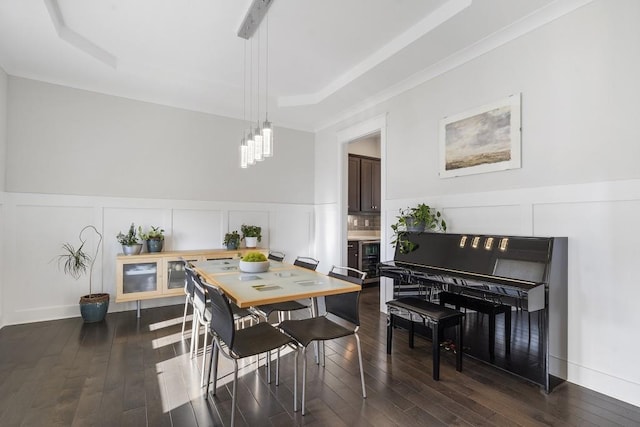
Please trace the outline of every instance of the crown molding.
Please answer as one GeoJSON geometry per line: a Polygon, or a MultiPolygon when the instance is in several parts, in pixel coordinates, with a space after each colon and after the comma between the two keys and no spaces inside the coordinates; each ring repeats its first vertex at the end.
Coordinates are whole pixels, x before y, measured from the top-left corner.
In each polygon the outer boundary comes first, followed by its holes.
{"type": "Polygon", "coordinates": [[[398,95],[433,79],[464,64],[543,26],[596,0],[558,0],[541,9],[540,9],[504,28],[453,54],[430,67],[382,91],[343,111],[315,128],[316,133],[373,107],[398,95]]]}

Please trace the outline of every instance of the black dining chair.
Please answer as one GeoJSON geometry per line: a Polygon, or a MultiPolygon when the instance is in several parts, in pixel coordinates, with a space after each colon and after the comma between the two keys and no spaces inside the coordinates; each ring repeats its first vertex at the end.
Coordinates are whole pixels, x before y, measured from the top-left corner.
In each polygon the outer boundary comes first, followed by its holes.
{"type": "MultiPolygon", "coordinates": [[[[293,338],[299,345],[298,351],[302,351],[303,357],[302,386],[302,415],[305,415],[306,365],[307,361],[306,350],[311,342],[321,342],[320,348],[322,353],[322,366],[324,366],[325,351],[324,346],[325,341],[352,335],[355,337],[357,347],[363,398],[366,398],[366,392],[364,378],[360,340],[357,332],[360,326],[359,315],[359,303],[360,291],[343,294],[325,296],[325,315],[301,320],[285,320],[279,324],[279,328],[285,333],[293,338]],[[344,322],[338,323],[328,317],[334,316],[344,322]],[[349,326],[342,325],[345,321],[349,326]]],[[[353,268],[333,266],[328,276],[358,284],[363,285],[366,273],[353,268]],[[358,277],[349,276],[350,272],[358,277]]],[[[297,381],[294,387],[294,411],[297,411],[297,381]]],[[[295,368],[297,378],[297,362],[295,368]]]]}
{"type": "MultiPolygon", "coordinates": [[[[277,350],[276,369],[276,385],[279,385],[279,367],[280,349],[288,345],[295,346],[293,340],[268,323],[259,323],[243,329],[236,329],[231,305],[225,294],[218,288],[203,281],[204,286],[209,297],[211,314],[210,332],[213,336],[214,342],[210,360],[206,392],[206,396],[208,400],[210,385],[214,386],[212,395],[216,395],[217,383],[218,353],[222,353],[224,357],[232,361],[234,365],[233,387],[232,392],[231,426],[234,426],[237,394],[238,360],[267,352],[267,374],[268,382],[271,382],[270,362],[272,350],[277,350]]],[[[294,359],[297,363],[297,351],[294,359]]]]}
{"type": "Polygon", "coordinates": [[[285,255],[283,252],[278,251],[274,251],[270,250],[267,258],[270,260],[278,261],[279,262],[283,262],[285,255]]]}
{"type": "MultiPolygon", "coordinates": [[[[204,330],[204,337],[201,376],[201,387],[204,386],[206,363],[208,332],[211,321],[211,311],[207,304],[208,300],[203,281],[193,268],[187,267],[186,272],[188,279],[193,285],[193,302],[194,312],[192,324],[192,333],[190,354],[192,359],[197,355],[199,345],[200,327],[202,326],[204,330]]],[[[258,320],[250,310],[240,308],[234,304],[230,304],[233,316],[234,322],[244,324],[244,319],[249,319],[253,322],[258,320]]]]}
{"type": "MultiPolygon", "coordinates": [[[[304,302],[298,301],[288,301],[277,303],[261,305],[254,308],[254,312],[268,321],[270,315],[275,312],[278,316],[278,322],[283,322],[285,313],[288,314],[289,320],[293,311],[308,309],[310,310],[311,318],[314,315],[310,299],[304,302]]],[[[300,267],[315,271],[319,263],[319,261],[313,258],[307,257],[297,257],[293,264],[300,267]]]]}

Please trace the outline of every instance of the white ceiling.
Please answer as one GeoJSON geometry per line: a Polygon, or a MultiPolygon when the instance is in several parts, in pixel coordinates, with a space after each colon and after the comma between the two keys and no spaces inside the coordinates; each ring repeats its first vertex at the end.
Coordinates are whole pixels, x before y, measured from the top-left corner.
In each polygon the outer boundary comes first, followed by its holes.
{"type": "MultiPolygon", "coordinates": [[[[260,92],[260,115],[264,120],[265,98],[265,57],[266,39],[265,20],[251,43],[236,35],[252,0],[0,0],[0,66],[9,74],[129,98],[238,118],[249,115],[249,77],[244,78],[244,48],[248,59],[253,44],[253,76],[253,116],[255,120],[258,87],[260,92]],[[259,43],[261,47],[260,74],[257,70],[259,43]],[[242,97],[246,87],[246,108],[242,97]]],[[[269,82],[269,119],[277,125],[315,131],[352,112],[438,74],[580,6],[590,0],[274,0],[268,14],[269,82]]]]}

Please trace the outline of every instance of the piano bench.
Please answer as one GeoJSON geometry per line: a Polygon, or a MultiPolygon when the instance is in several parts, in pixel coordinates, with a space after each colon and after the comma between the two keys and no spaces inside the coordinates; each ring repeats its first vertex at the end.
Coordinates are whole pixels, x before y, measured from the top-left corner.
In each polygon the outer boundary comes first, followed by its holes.
{"type": "Polygon", "coordinates": [[[435,381],[439,380],[440,348],[439,338],[443,335],[444,328],[452,326],[456,326],[456,337],[455,341],[456,361],[456,371],[462,371],[462,355],[463,351],[462,332],[464,314],[459,311],[455,310],[435,304],[426,300],[414,297],[405,297],[387,301],[388,314],[387,323],[387,354],[391,354],[392,337],[395,320],[397,313],[406,312],[410,314],[409,343],[410,348],[414,348],[414,324],[413,317],[417,316],[421,318],[423,323],[427,324],[432,329],[432,341],[433,363],[432,374],[435,381]]]}
{"type": "Polygon", "coordinates": [[[511,306],[497,303],[492,301],[450,292],[443,291],[439,293],[440,305],[448,304],[455,306],[456,310],[463,308],[473,310],[480,313],[489,315],[489,353],[490,361],[494,362],[495,356],[495,337],[496,315],[500,314],[504,314],[505,336],[505,353],[510,355],[511,339],[511,306]]]}

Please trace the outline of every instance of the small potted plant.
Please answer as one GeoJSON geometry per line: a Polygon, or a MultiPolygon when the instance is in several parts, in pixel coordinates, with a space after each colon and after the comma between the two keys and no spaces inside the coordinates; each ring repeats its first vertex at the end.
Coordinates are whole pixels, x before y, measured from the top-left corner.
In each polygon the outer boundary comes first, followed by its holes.
{"type": "Polygon", "coordinates": [[[268,271],[269,267],[269,262],[267,258],[263,253],[257,252],[249,252],[241,259],[239,263],[239,267],[242,272],[251,273],[259,273],[268,271]]]}
{"type": "Polygon", "coordinates": [[[116,236],[118,241],[122,246],[123,252],[126,255],[136,255],[140,253],[142,249],[142,245],[139,240],[139,237],[135,227],[134,223],[131,223],[130,227],[126,235],[121,232],[116,236]]]}
{"type": "Polygon", "coordinates": [[[228,250],[236,250],[238,247],[240,243],[241,238],[237,230],[234,230],[234,231],[226,233],[224,238],[223,243],[227,249],[228,250]]]}
{"type": "Polygon", "coordinates": [[[400,253],[409,253],[415,249],[415,244],[406,238],[406,233],[411,232],[436,231],[446,232],[447,226],[446,222],[439,211],[423,203],[416,206],[399,210],[396,223],[391,225],[393,232],[393,237],[391,243],[393,246],[400,245],[400,253]]]}
{"type": "Polygon", "coordinates": [[[146,242],[147,247],[147,251],[151,253],[157,252],[161,252],[163,248],[164,238],[164,230],[159,227],[151,226],[150,230],[146,232],[142,232],[142,227],[139,227],[138,233],[141,239],[146,242]]]}
{"type": "Polygon", "coordinates": [[[85,322],[89,323],[98,322],[104,320],[109,305],[110,295],[107,293],[92,293],[92,275],[94,264],[102,242],[102,234],[92,225],[83,227],[79,234],[80,245],[76,248],[70,243],[64,243],[62,247],[63,253],[58,256],[58,266],[67,274],[77,280],[89,270],[89,294],[81,297],[79,302],[81,315],[85,322]],[[86,230],[91,230],[97,234],[98,238],[95,254],[92,256],[85,251],[86,238],[84,234],[86,230]]]}
{"type": "Polygon", "coordinates": [[[245,242],[246,248],[253,248],[257,247],[257,242],[261,242],[261,227],[257,226],[243,224],[241,227],[242,238],[245,242]]]}

